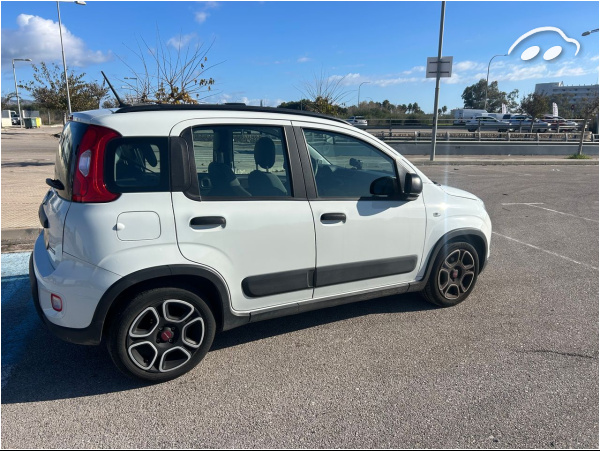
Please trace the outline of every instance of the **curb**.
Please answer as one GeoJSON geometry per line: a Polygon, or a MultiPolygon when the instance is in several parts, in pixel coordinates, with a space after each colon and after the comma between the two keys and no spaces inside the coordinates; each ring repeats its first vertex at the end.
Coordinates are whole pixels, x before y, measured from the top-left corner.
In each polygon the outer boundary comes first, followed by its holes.
{"type": "Polygon", "coordinates": [[[35,242],[42,229],[40,228],[17,228],[13,229],[5,229],[1,230],[1,252],[14,252],[32,250],[35,242]]]}

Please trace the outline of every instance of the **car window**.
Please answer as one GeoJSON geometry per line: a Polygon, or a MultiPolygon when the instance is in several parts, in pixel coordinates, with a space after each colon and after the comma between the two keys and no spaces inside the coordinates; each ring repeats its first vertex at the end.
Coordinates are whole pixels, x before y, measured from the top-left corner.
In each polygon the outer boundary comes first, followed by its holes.
{"type": "Polygon", "coordinates": [[[192,127],[191,136],[200,194],[203,199],[218,198],[245,198],[267,197],[288,198],[292,196],[291,181],[284,131],[282,127],[223,125],[225,126],[192,127]]]}
{"type": "Polygon", "coordinates": [[[321,130],[303,129],[305,139],[309,150],[318,197],[362,198],[367,197],[372,198],[370,191],[371,183],[376,179],[383,177],[396,177],[395,163],[393,159],[371,145],[359,139],[347,135],[321,130]]]}
{"type": "Polygon", "coordinates": [[[111,140],[107,145],[105,155],[105,180],[107,188],[113,193],[169,191],[169,186],[167,163],[168,139],[163,137],[128,137],[111,140]]]}

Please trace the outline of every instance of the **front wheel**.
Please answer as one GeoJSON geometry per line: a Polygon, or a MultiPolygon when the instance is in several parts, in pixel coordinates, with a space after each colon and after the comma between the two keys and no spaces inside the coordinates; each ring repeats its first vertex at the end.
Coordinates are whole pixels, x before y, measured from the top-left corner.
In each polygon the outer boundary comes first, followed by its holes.
{"type": "Polygon", "coordinates": [[[472,291],[477,281],[479,268],[479,261],[477,252],[473,246],[466,242],[458,242],[443,246],[436,258],[428,281],[422,293],[426,300],[438,306],[445,307],[457,305],[466,299],[472,291]]]}
{"type": "Polygon", "coordinates": [[[109,352],[116,366],[127,375],[153,382],[163,382],[179,377],[193,368],[203,359],[212,344],[216,329],[214,317],[208,305],[196,294],[180,288],[156,288],[138,294],[124,310],[115,318],[110,327],[108,345],[109,352]]]}

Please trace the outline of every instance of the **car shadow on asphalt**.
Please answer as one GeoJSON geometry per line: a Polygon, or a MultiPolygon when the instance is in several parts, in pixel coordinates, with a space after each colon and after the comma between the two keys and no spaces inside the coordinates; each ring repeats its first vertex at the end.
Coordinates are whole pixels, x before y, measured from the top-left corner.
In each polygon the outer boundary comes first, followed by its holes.
{"type": "MultiPolygon", "coordinates": [[[[52,335],[36,317],[35,327],[28,332],[27,344],[22,347],[22,354],[15,365],[2,365],[2,381],[1,404],[27,403],[92,396],[142,388],[152,384],[133,380],[121,374],[110,358],[105,346],[83,346],[67,343],[52,335]]],[[[301,330],[362,316],[385,314],[397,314],[434,309],[416,293],[386,297],[309,312],[247,325],[219,334],[215,338],[211,351],[239,345],[301,330]]],[[[7,312],[3,312],[3,333],[18,333],[18,330],[7,331],[6,324],[11,320],[5,317],[7,312]]]]}

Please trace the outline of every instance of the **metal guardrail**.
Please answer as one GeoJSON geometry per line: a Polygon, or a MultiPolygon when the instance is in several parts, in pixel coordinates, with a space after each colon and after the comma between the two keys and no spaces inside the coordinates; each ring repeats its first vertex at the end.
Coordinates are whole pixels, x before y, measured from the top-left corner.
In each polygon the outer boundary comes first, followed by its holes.
{"type": "MultiPolygon", "coordinates": [[[[365,117],[368,122],[367,129],[376,128],[384,128],[388,129],[403,128],[432,128],[433,122],[433,118],[424,118],[388,119],[371,118],[365,117]]],[[[438,121],[438,127],[456,127],[460,126],[464,127],[464,122],[460,124],[455,124],[453,118],[440,118],[438,121]]],[[[577,123],[579,128],[580,128],[584,121],[584,118],[574,118],[566,120],[577,123]]],[[[588,120],[588,127],[590,126],[590,122],[588,120]]]]}
{"type": "MultiPolygon", "coordinates": [[[[449,141],[498,142],[526,142],[549,143],[579,142],[581,138],[581,132],[575,133],[534,133],[496,132],[467,132],[445,131],[436,134],[438,142],[449,141]]],[[[415,142],[427,141],[430,142],[432,137],[432,132],[416,130],[414,131],[391,131],[369,132],[374,136],[384,141],[415,142]]],[[[600,141],[600,135],[585,132],[584,139],[584,143],[595,143],[600,141]]]]}

